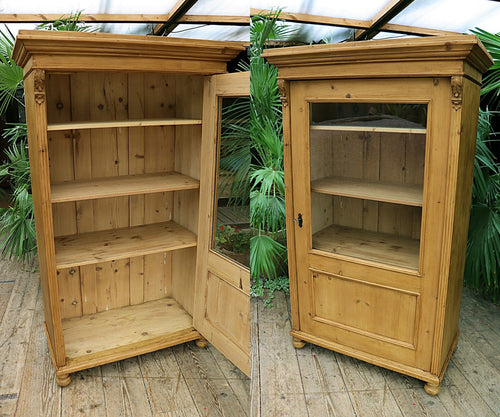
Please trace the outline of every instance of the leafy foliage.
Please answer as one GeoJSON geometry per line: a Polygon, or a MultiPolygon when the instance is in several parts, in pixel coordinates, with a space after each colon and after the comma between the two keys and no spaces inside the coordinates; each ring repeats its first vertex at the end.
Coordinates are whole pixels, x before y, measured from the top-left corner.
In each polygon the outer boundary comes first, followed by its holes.
{"type": "Polygon", "coordinates": [[[253,17],[250,32],[250,130],[252,141],[252,154],[253,158],[250,174],[251,185],[250,204],[250,224],[259,232],[251,238],[250,255],[250,265],[254,291],[254,295],[261,295],[264,288],[283,288],[283,276],[279,274],[286,271],[286,245],[284,237],[285,215],[282,121],[281,101],[277,84],[277,69],[265,61],[261,55],[269,40],[286,38],[292,34],[289,28],[278,24],[280,10],[267,15],[258,15],[253,17]]]}
{"type": "Polygon", "coordinates": [[[489,105],[498,107],[500,96],[500,38],[499,34],[493,34],[479,28],[475,28],[472,32],[479,38],[490,54],[492,56],[494,63],[483,80],[483,85],[480,93],[483,95],[491,93],[491,98],[489,101],[489,105]]]}
{"type": "Polygon", "coordinates": [[[487,298],[498,303],[500,298],[500,171],[494,155],[488,147],[488,139],[490,135],[492,112],[480,110],[477,139],[472,202],[470,217],[466,262],[465,267],[465,284],[477,291],[487,298]]]}
{"type": "Polygon", "coordinates": [[[73,12],[68,15],[64,15],[60,17],[60,18],[53,22],[45,22],[38,25],[37,29],[41,30],[62,31],[85,32],[92,32],[96,31],[96,28],[90,27],[85,25],[85,23],[80,21],[82,11],[76,11],[78,12],[73,12]]]}
{"type": "Polygon", "coordinates": [[[220,169],[226,175],[220,176],[219,192],[222,193],[229,185],[229,198],[228,205],[235,207],[240,208],[249,204],[250,196],[250,174],[251,161],[250,120],[249,111],[250,105],[248,97],[243,97],[237,99],[228,105],[222,107],[221,139],[220,160],[220,169]]]}
{"type": "Polygon", "coordinates": [[[498,107],[500,100],[500,35],[491,33],[477,28],[471,32],[477,35],[493,58],[495,62],[484,78],[481,93],[488,105],[495,109],[494,111],[480,109],[477,136],[476,152],[472,198],[464,278],[465,285],[482,294],[485,298],[497,303],[500,301],[500,167],[491,147],[495,133],[492,132],[492,119],[500,114],[498,107]]]}
{"type": "Polygon", "coordinates": [[[252,295],[258,297],[264,297],[264,307],[272,307],[272,300],[274,299],[276,291],[283,291],[288,294],[289,290],[289,281],[288,276],[284,275],[272,280],[267,280],[264,282],[260,282],[259,284],[252,287],[252,295]]]}
{"type": "Polygon", "coordinates": [[[0,114],[3,114],[14,99],[20,105],[24,107],[24,101],[18,97],[22,96],[23,80],[23,70],[12,60],[12,52],[15,40],[14,36],[7,27],[5,32],[0,30],[0,114]]]}
{"type": "MultiPolygon", "coordinates": [[[[27,145],[27,131],[25,123],[10,123],[3,133],[3,138],[7,139],[11,146],[6,152],[8,161],[0,166],[0,181],[9,180],[12,191],[12,198],[10,206],[6,208],[0,208],[0,235],[3,239],[0,243],[3,256],[21,261],[28,259],[36,253],[36,238],[34,221],[29,160],[27,145]]],[[[15,38],[7,28],[7,32],[0,31],[0,114],[4,113],[14,99],[19,107],[24,108],[23,83],[23,70],[11,59],[15,38]]],[[[37,29],[54,30],[87,31],[93,31],[79,21],[82,12],[76,12],[52,22],[42,23],[37,29]]]]}
{"type": "Polygon", "coordinates": [[[7,208],[0,208],[0,235],[3,239],[2,244],[2,255],[6,257],[21,260],[29,259],[36,250],[36,239],[32,200],[29,164],[26,141],[21,141],[12,145],[6,152],[9,161],[0,167],[0,180],[10,179],[13,192],[11,206],[7,208]]]}

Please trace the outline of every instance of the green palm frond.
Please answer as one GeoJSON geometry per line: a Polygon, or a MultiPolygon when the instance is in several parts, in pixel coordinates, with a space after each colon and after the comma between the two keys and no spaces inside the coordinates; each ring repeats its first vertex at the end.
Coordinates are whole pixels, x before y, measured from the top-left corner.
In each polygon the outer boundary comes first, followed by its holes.
{"type": "Polygon", "coordinates": [[[33,210],[33,206],[32,197],[27,188],[20,188],[16,189],[13,195],[13,203],[11,207],[5,208],[0,208],[0,235],[2,238],[1,248],[3,257],[12,258],[23,261],[31,258],[36,253],[36,237],[33,210]]]}
{"type": "Polygon", "coordinates": [[[3,114],[12,101],[15,100],[24,107],[24,103],[18,98],[16,93],[23,90],[23,70],[12,60],[12,54],[15,38],[8,28],[6,32],[0,30],[0,114],[3,114]]]}
{"type": "Polygon", "coordinates": [[[228,204],[236,208],[240,208],[249,204],[250,194],[250,181],[249,176],[251,163],[250,122],[249,110],[250,106],[249,99],[245,97],[236,100],[222,109],[221,139],[220,160],[220,168],[225,174],[222,178],[219,184],[219,192],[222,193],[230,185],[228,204]]]}
{"type": "Polygon", "coordinates": [[[493,66],[489,70],[484,78],[483,76],[481,93],[482,95],[491,94],[491,98],[488,104],[493,105],[498,104],[498,100],[500,99],[500,34],[491,33],[479,28],[475,28],[472,32],[479,38],[492,57],[494,62],[493,66]]]}
{"type": "Polygon", "coordinates": [[[250,268],[251,274],[257,285],[259,284],[262,276],[264,276],[276,279],[278,276],[278,265],[286,259],[286,246],[266,235],[258,235],[252,237],[250,240],[250,247],[252,248],[250,252],[250,268]]]}
{"type": "Polygon", "coordinates": [[[85,22],[81,22],[80,19],[82,15],[82,11],[71,12],[71,13],[67,15],[63,15],[58,19],[52,22],[45,22],[38,25],[36,29],[42,30],[63,31],[86,32],[95,32],[97,29],[93,27],[86,26],[85,22]]]}

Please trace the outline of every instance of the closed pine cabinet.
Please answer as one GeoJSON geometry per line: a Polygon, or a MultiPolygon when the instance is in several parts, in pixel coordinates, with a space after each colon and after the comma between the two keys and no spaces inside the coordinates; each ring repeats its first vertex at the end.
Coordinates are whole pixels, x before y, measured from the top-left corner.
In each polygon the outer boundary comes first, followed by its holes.
{"type": "Polygon", "coordinates": [[[491,58],[473,35],[416,39],[404,39],[267,50],[263,55],[279,69],[279,84],[283,104],[288,248],[294,346],[300,348],[309,342],[427,381],[425,388],[430,395],[438,394],[444,371],[457,344],[459,311],[470,204],[481,76],[491,64],[491,58]]]}

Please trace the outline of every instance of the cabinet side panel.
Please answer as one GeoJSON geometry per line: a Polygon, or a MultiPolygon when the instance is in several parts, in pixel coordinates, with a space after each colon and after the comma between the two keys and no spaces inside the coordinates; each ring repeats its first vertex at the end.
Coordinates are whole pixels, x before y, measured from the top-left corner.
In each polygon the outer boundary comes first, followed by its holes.
{"type": "Polygon", "coordinates": [[[456,188],[456,196],[454,214],[453,232],[448,286],[447,291],[444,324],[443,342],[442,346],[440,366],[443,366],[458,331],[461,293],[462,289],[469,221],[473,176],[479,101],[479,86],[466,79],[463,79],[463,106],[461,110],[452,111],[457,119],[452,132],[455,140],[460,140],[460,148],[458,158],[458,174],[456,188]]]}
{"type": "Polygon", "coordinates": [[[36,227],[38,254],[46,324],[50,343],[54,353],[56,365],[61,366],[65,364],[65,351],[62,330],[55,262],[55,254],[53,233],[52,210],[50,198],[50,181],[46,124],[45,72],[37,70],[31,73],[25,80],[25,93],[29,147],[30,164],[32,183],[33,202],[36,227]]]}
{"type": "MultiPolygon", "coordinates": [[[[193,314],[196,267],[196,259],[197,251],[195,247],[172,253],[172,295],[189,313],[193,314]]],[[[201,146],[202,126],[177,126],[175,130],[175,171],[182,173],[196,179],[200,179],[201,146]]],[[[203,86],[204,78],[199,76],[179,76],[176,83],[175,106],[175,117],[201,118],[203,105],[203,86]]],[[[199,190],[174,192],[174,201],[173,220],[198,235],[199,190]]]]}

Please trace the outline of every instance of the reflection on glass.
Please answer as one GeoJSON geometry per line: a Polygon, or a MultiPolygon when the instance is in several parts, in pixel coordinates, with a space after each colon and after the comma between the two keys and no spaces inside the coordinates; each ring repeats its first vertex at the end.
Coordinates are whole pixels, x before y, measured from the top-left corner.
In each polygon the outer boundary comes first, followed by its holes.
{"type": "Polygon", "coordinates": [[[420,104],[342,103],[312,103],[311,107],[310,148],[311,204],[311,224],[313,249],[413,269],[418,269],[423,198],[423,188],[426,136],[426,105],[420,104]]]}
{"type": "Polygon", "coordinates": [[[251,231],[249,225],[249,179],[248,174],[251,160],[249,126],[249,98],[222,98],[221,107],[219,149],[216,198],[215,203],[214,235],[212,241],[212,249],[244,265],[249,267],[249,254],[251,231]]]}

